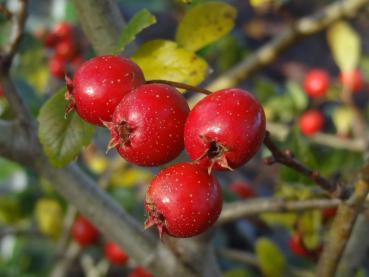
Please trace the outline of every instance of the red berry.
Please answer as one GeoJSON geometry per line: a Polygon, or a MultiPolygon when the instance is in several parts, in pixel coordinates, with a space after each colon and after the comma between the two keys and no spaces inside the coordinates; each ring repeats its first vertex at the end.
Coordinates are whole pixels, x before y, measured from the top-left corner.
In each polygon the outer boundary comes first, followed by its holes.
{"type": "Polygon", "coordinates": [[[241,181],[237,182],[232,183],[229,187],[229,190],[236,194],[237,195],[241,198],[245,199],[254,197],[256,196],[256,192],[255,191],[251,185],[245,182],[241,181]]]}
{"type": "Polygon", "coordinates": [[[197,104],[190,113],[185,125],[184,138],[185,148],[191,159],[199,161],[202,166],[218,169],[235,168],[239,167],[253,157],[260,147],[263,141],[265,133],[265,117],[263,109],[256,99],[247,91],[236,89],[226,89],[218,91],[206,97],[197,104]]]}
{"type": "Polygon", "coordinates": [[[129,257],[127,255],[124,251],[122,251],[120,247],[116,244],[111,241],[108,241],[105,245],[104,251],[105,249],[105,255],[109,261],[113,264],[125,264],[128,260],[129,257]]]}
{"type": "Polygon", "coordinates": [[[215,223],[221,211],[223,202],[221,189],[215,177],[207,173],[206,169],[196,164],[190,163],[178,163],[159,172],[157,176],[152,181],[147,189],[145,201],[145,208],[148,214],[148,218],[145,223],[145,228],[148,228],[156,224],[159,231],[160,237],[164,232],[175,237],[189,237],[197,235],[203,232],[215,223]]]}
{"type": "Polygon", "coordinates": [[[56,47],[55,48],[55,54],[60,57],[66,60],[68,60],[72,59],[76,52],[76,47],[74,39],[70,38],[70,39],[63,40],[57,43],[56,47]]]}
{"type": "Polygon", "coordinates": [[[309,257],[310,255],[309,251],[303,246],[303,244],[302,239],[300,235],[296,233],[297,234],[292,234],[289,238],[289,239],[288,243],[290,248],[293,253],[299,256],[305,257],[309,257]]]}
{"type": "Polygon", "coordinates": [[[55,55],[50,58],[48,64],[49,72],[50,70],[51,75],[59,79],[64,79],[66,71],[66,62],[62,57],[55,55]]]}
{"type": "Polygon", "coordinates": [[[353,92],[357,92],[358,91],[362,88],[363,84],[363,78],[361,72],[357,69],[347,72],[341,72],[339,75],[339,79],[342,85],[348,89],[353,92]]]}
{"type": "Polygon", "coordinates": [[[72,84],[68,81],[68,90],[66,99],[71,101],[68,111],[75,107],[77,112],[81,118],[93,124],[102,126],[104,121],[111,121],[113,112],[119,103],[126,94],[144,82],[143,74],[139,67],[130,60],[119,56],[109,55],[94,58],[82,64],[76,72],[72,84]]]}
{"type": "Polygon", "coordinates": [[[302,114],[299,120],[299,126],[302,133],[307,136],[313,135],[322,129],[322,128],[324,124],[324,116],[320,111],[316,110],[308,110],[302,114]]]}
{"type": "Polygon", "coordinates": [[[48,48],[52,48],[55,47],[58,42],[58,37],[53,33],[48,33],[45,38],[44,41],[44,46],[48,48]]]}
{"type": "Polygon", "coordinates": [[[128,277],[154,277],[153,275],[146,271],[143,267],[139,266],[135,268],[134,269],[134,270],[129,273],[128,277]]]}
{"type": "Polygon", "coordinates": [[[309,71],[304,80],[304,89],[309,96],[313,98],[317,97],[321,97],[325,95],[327,90],[329,86],[329,77],[328,73],[324,70],[318,69],[314,69],[310,71],[309,71]]]}
{"type": "Polygon", "coordinates": [[[143,166],[156,166],[170,161],[179,155],[183,148],[183,132],[185,121],[189,112],[189,107],[184,97],[174,88],[170,86],[162,84],[146,84],[139,87],[125,96],[114,112],[112,122],[106,123],[111,132],[112,138],[109,144],[109,148],[116,147],[120,155],[127,160],[132,163],[143,166]]]}
{"type": "Polygon", "coordinates": [[[74,240],[80,244],[82,246],[86,246],[94,244],[98,239],[99,237],[99,232],[85,217],[81,216],[79,216],[75,221],[71,229],[71,233],[74,240]]]}
{"type": "Polygon", "coordinates": [[[0,97],[3,97],[4,95],[4,90],[2,86],[0,84],[0,97]]]}
{"type": "Polygon", "coordinates": [[[73,34],[73,28],[69,23],[65,22],[60,22],[54,26],[51,32],[53,34],[60,40],[69,39],[73,34]]]}
{"type": "Polygon", "coordinates": [[[322,210],[323,218],[326,219],[332,218],[335,217],[335,216],[337,212],[337,207],[333,207],[329,208],[326,208],[322,210]]]}

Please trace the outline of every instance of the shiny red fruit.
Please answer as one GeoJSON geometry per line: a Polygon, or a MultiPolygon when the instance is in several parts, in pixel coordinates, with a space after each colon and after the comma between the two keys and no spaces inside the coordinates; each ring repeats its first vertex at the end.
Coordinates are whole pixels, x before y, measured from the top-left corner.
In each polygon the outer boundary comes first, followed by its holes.
{"type": "Polygon", "coordinates": [[[139,266],[135,268],[134,269],[134,270],[129,273],[128,277],[154,277],[153,275],[146,271],[143,267],[139,266]]]}
{"type": "Polygon", "coordinates": [[[142,72],[138,66],[130,60],[119,56],[109,55],[104,55],[88,60],[79,67],[74,76],[73,82],[67,80],[68,91],[65,98],[71,102],[67,112],[75,108],[80,117],[93,124],[102,126],[104,121],[111,121],[113,112],[119,103],[126,94],[144,82],[144,77],[142,72]]]}
{"type": "Polygon", "coordinates": [[[256,193],[254,189],[251,185],[247,183],[242,181],[232,183],[229,187],[229,190],[237,195],[241,198],[245,199],[255,197],[256,195],[256,193]]]}
{"type": "Polygon", "coordinates": [[[254,156],[259,149],[264,139],[266,125],[264,112],[262,107],[254,97],[249,92],[236,88],[218,91],[202,99],[193,109],[189,115],[185,125],[184,138],[185,148],[191,159],[199,161],[201,165],[209,168],[222,169],[236,168],[241,166],[254,156]]]}
{"type": "Polygon", "coordinates": [[[71,233],[74,240],[80,244],[82,246],[86,246],[94,244],[98,239],[99,237],[99,232],[85,217],[81,216],[79,216],[74,222],[71,229],[71,233]]]}
{"type": "Polygon", "coordinates": [[[55,55],[50,58],[48,62],[48,67],[51,75],[56,78],[60,79],[64,79],[66,72],[66,62],[62,57],[55,55]]]}
{"type": "Polygon", "coordinates": [[[313,135],[321,130],[324,124],[324,116],[321,111],[315,110],[308,110],[302,114],[299,120],[299,126],[302,133],[307,136],[313,135]]]}
{"type": "Polygon", "coordinates": [[[172,160],[179,155],[183,148],[183,132],[185,121],[189,112],[189,107],[184,97],[174,88],[170,86],[162,84],[146,84],[139,87],[125,96],[114,112],[112,122],[106,123],[106,126],[110,129],[112,138],[109,144],[109,148],[116,147],[120,155],[129,162],[142,166],[155,166],[163,164],[172,160]]]}
{"type": "Polygon", "coordinates": [[[342,85],[348,89],[353,92],[357,92],[362,88],[363,84],[363,78],[361,73],[360,70],[356,69],[355,70],[347,72],[341,72],[339,75],[339,79],[342,85]]]}
{"type": "Polygon", "coordinates": [[[329,77],[328,73],[324,70],[318,69],[313,69],[308,72],[304,80],[304,89],[309,96],[313,98],[317,97],[321,97],[325,95],[329,87],[329,77]]]}
{"type": "Polygon", "coordinates": [[[295,233],[297,234],[292,234],[289,238],[289,239],[288,243],[290,248],[293,253],[299,256],[305,257],[309,257],[311,255],[310,253],[303,245],[302,237],[299,234],[295,233]]]}
{"type": "Polygon", "coordinates": [[[72,39],[69,39],[63,40],[57,43],[55,47],[55,54],[60,57],[66,60],[71,60],[74,56],[76,53],[76,45],[74,39],[70,38],[72,39]]]}
{"type": "Polygon", "coordinates": [[[105,253],[106,258],[113,264],[125,264],[128,260],[128,256],[124,251],[123,252],[119,246],[111,241],[108,241],[105,245],[104,251],[105,253]]]}
{"type": "Polygon", "coordinates": [[[197,235],[205,231],[215,223],[221,211],[223,202],[221,189],[216,179],[211,175],[202,167],[196,164],[190,163],[178,163],[159,172],[157,176],[151,182],[147,190],[145,200],[145,208],[148,214],[148,218],[145,223],[145,228],[150,228],[153,224],[157,226],[160,236],[164,233],[174,237],[189,237],[197,235]]]}

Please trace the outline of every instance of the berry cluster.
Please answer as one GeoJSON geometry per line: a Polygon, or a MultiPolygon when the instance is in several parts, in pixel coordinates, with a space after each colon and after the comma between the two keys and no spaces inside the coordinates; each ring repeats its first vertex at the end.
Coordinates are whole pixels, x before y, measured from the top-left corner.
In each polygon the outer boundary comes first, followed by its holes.
{"type": "MultiPolygon", "coordinates": [[[[328,91],[330,84],[330,76],[326,70],[316,68],[309,71],[305,77],[303,84],[304,89],[307,95],[312,99],[325,97],[328,91]]],[[[307,111],[302,114],[299,120],[299,126],[301,131],[304,135],[309,136],[314,135],[322,129],[324,125],[324,116],[322,112],[316,109],[312,109],[307,111]]],[[[360,91],[364,87],[364,82],[363,77],[359,69],[355,69],[347,72],[340,72],[338,78],[339,82],[343,89],[349,92],[356,93],[360,91]]]]}
{"type": "Polygon", "coordinates": [[[43,38],[43,42],[45,47],[53,50],[53,55],[49,59],[48,65],[50,73],[56,78],[63,79],[68,67],[75,69],[84,61],[79,52],[79,46],[73,28],[69,23],[65,22],[60,22],[54,26],[52,30],[43,38]]]}
{"type": "MultiPolygon", "coordinates": [[[[75,220],[72,226],[71,231],[72,238],[82,247],[87,247],[92,245],[96,243],[99,239],[100,233],[86,218],[82,216],[78,216],[75,220]]],[[[106,258],[111,264],[116,265],[124,265],[128,263],[129,257],[118,245],[111,241],[106,241],[104,247],[104,253],[106,258]]],[[[141,266],[137,266],[130,272],[129,277],[151,277],[153,276],[141,267],[141,266]]]]}
{"type": "Polygon", "coordinates": [[[161,83],[145,82],[143,74],[139,67],[128,59],[117,56],[108,55],[94,58],[81,65],[75,74],[73,81],[67,78],[67,88],[66,98],[69,102],[67,113],[75,109],[81,118],[93,124],[107,127],[111,134],[109,148],[116,148],[119,154],[128,161],[139,166],[156,166],[164,164],[176,158],[184,148],[193,162],[184,162],[175,164],[164,169],[153,179],[146,193],[145,206],[148,216],[145,226],[157,225],[160,234],[165,233],[175,237],[187,237],[200,234],[210,227],[217,219],[221,211],[223,201],[221,189],[215,177],[211,175],[212,170],[232,170],[246,163],[258,150],[263,142],[265,131],[265,117],[263,109],[254,97],[246,91],[234,88],[217,91],[201,100],[191,111],[184,97],[172,86],[161,83]]]}

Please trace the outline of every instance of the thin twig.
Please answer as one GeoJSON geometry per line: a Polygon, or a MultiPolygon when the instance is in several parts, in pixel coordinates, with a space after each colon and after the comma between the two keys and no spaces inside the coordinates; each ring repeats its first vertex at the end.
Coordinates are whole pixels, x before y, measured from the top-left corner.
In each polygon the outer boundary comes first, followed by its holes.
{"type": "Polygon", "coordinates": [[[145,82],[147,83],[145,84],[153,84],[155,83],[166,84],[174,87],[183,89],[195,92],[198,92],[206,95],[210,95],[212,92],[206,89],[201,88],[199,87],[193,86],[186,84],[183,83],[166,80],[150,80],[145,82]]]}
{"type": "MultiPolygon", "coordinates": [[[[343,149],[356,152],[360,152],[365,151],[366,147],[366,143],[364,139],[358,138],[342,138],[332,134],[322,133],[319,132],[308,138],[310,142],[338,149],[343,149]]],[[[267,128],[272,136],[281,141],[284,141],[290,132],[291,128],[284,124],[272,122],[267,122],[267,128]]]]}
{"type": "MultiPolygon", "coordinates": [[[[227,259],[245,264],[260,269],[260,264],[257,258],[254,254],[239,250],[235,249],[220,249],[217,251],[218,255],[219,255],[227,259]]],[[[297,268],[295,267],[289,266],[285,269],[289,273],[288,276],[303,277],[312,277],[313,273],[312,272],[297,268]]]]}
{"type": "Polygon", "coordinates": [[[241,81],[248,78],[259,69],[272,63],[275,59],[279,57],[281,53],[296,42],[302,37],[314,34],[325,29],[329,25],[337,20],[357,13],[365,7],[369,2],[369,0],[357,0],[343,1],[339,0],[319,10],[311,15],[302,18],[297,21],[258,50],[246,58],[210,83],[207,88],[212,91],[235,86],[241,81]]]}
{"type": "Polygon", "coordinates": [[[17,14],[12,14],[11,18],[13,22],[12,23],[12,29],[10,38],[8,43],[3,50],[3,53],[1,53],[1,63],[5,63],[7,65],[2,67],[2,69],[9,69],[13,57],[17,50],[19,44],[23,35],[27,14],[27,0],[18,0],[19,8],[17,14]]]}
{"type": "Polygon", "coordinates": [[[308,210],[319,209],[323,209],[327,208],[336,207],[341,203],[341,199],[319,199],[297,200],[288,200],[273,198],[256,198],[245,201],[239,201],[226,204],[224,206],[217,222],[217,225],[226,223],[244,217],[256,215],[263,213],[272,212],[296,212],[308,210]]]}
{"type": "Polygon", "coordinates": [[[12,29],[11,36],[7,45],[1,50],[0,57],[0,69],[1,75],[0,82],[3,88],[5,95],[9,102],[11,108],[16,115],[19,120],[24,124],[29,126],[32,125],[32,118],[31,114],[27,108],[24,104],[20,96],[17,94],[11,93],[16,90],[14,84],[9,76],[9,72],[13,58],[18,48],[20,42],[23,35],[27,14],[26,12],[27,8],[27,0],[18,0],[19,5],[19,9],[16,14],[12,14],[12,29]]]}
{"type": "Polygon", "coordinates": [[[343,187],[341,183],[334,183],[323,177],[322,177],[318,171],[311,170],[295,159],[294,158],[292,152],[288,150],[284,152],[281,151],[271,139],[269,132],[267,132],[264,139],[264,145],[271,151],[272,156],[266,159],[266,164],[280,163],[296,171],[309,178],[313,181],[320,187],[325,190],[329,192],[332,196],[344,199],[348,197],[349,192],[345,189],[343,187]]]}
{"type": "Polygon", "coordinates": [[[334,276],[343,252],[349,239],[355,222],[367,196],[369,191],[369,165],[366,165],[361,171],[360,175],[355,185],[355,190],[351,197],[340,205],[332,225],[327,242],[323,249],[323,252],[320,258],[317,269],[317,276],[322,277],[330,277],[334,276]]]}

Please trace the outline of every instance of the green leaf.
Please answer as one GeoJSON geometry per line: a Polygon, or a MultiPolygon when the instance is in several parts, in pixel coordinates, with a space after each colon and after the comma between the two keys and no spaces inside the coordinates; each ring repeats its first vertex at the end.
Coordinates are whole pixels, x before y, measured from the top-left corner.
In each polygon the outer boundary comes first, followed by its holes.
{"type": "Polygon", "coordinates": [[[248,272],[241,268],[234,268],[236,269],[229,270],[225,272],[224,271],[223,277],[249,277],[254,276],[249,272],[248,272]]]}
{"type": "Polygon", "coordinates": [[[306,94],[299,84],[295,82],[288,82],[287,85],[287,92],[288,94],[291,98],[294,104],[297,111],[301,111],[305,110],[308,104],[308,98],[306,94]]]}
{"type": "Polygon", "coordinates": [[[361,53],[361,41],[360,37],[354,29],[347,23],[343,21],[340,21],[330,26],[327,32],[327,36],[329,45],[333,54],[333,57],[336,63],[342,72],[346,72],[355,69],[358,65],[360,59],[361,53]]]}
{"type": "Polygon", "coordinates": [[[282,226],[288,229],[292,229],[297,221],[298,215],[295,213],[262,213],[264,214],[260,214],[260,218],[269,225],[273,225],[282,226]]]}
{"type": "Polygon", "coordinates": [[[151,14],[148,10],[144,9],[134,15],[134,16],[128,23],[120,35],[118,42],[118,44],[115,52],[118,54],[124,50],[127,45],[135,39],[136,35],[142,31],[144,29],[155,23],[156,23],[156,19],[154,15],[151,14]]]}
{"type": "Polygon", "coordinates": [[[167,40],[153,40],[144,43],[136,53],[131,57],[133,61],[137,63],[143,71],[146,80],[161,79],[186,83],[192,85],[196,85],[203,81],[207,74],[208,70],[208,65],[206,61],[202,59],[192,52],[178,46],[175,42],[167,40]]]}
{"type": "Polygon", "coordinates": [[[66,103],[64,99],[64,90],[62,90],[49,99],[43,106],[40,111],[38,118],[39,126],[38,136],[43,146],[45,152],[52,164],[57,167],[63,167],[75,158],[79,153],[83,147],[89,144],[94,134],[95,127],[86,123],[74,112],[65,119],[64,118],[66,103]]]}
{"type": "Polygon", "coordinates": [[[285,271],[286,263],[285,259],[279,248],[270,240],[266,238],[262,238],[257,240],[255,248],[257,257],[260,265],[260,268],[264,276],[269,277],[276,277],[283,276],[285,271]]]}
{"type": "Polygon", "coordinates": [[[2,181],[7,178],[11,175],[18,171],[19,171],[22,169],[18,164],[11,161],[6,160],[2,158],[0,158],[0,169],[1,167],[0,174],[0,181],[2,181]]]}
{"type": "Polygon", "coordinates": [[[228,4],[220,2],[211,2],[202,4],[196,6],[187,12],[178,27],[176,35],[176,40],[178,44],[191,51],[196,51],[213,42],[229,32],[233,28],[236,15],[236,9],[228,4]]]}

